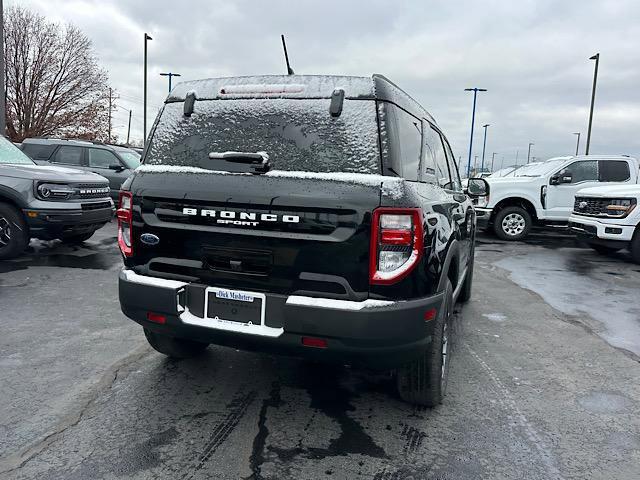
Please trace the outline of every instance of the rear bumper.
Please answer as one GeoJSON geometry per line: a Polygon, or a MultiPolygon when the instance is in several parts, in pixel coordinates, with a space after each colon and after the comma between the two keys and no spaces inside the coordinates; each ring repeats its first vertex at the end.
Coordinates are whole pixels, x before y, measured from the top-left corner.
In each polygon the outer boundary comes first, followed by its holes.
{"type": "Polygon", "coordinates": [[[69,235],[80,234],[98,229],[108,222],[112,219],[115,211],[112,200],[108,202],[111,204],[107,207],[92,209],[23,209],[30,231],[30,237],[46,239],[53,238],[58,238],[69,235]]]}
{"type": "Polygon", "coordinates": [[[604,222],[594,218],[584,217],[572,215],[569,220],[569,226],[572,232],[585,239],[597,239],[610,241],[627,242],[632,240],[635,230],[635,225],[627,225],[617,224],[610,221],[604,222]]]}
{"type": "Polygon", "coordinates": [[[144,327],[163,334],[237,348],[310,358],[316,360],[358,365],[374,368],[394,368],[420,356],[430,344],[435,321],[424,321],[425,312],[434,308],[440,313],[443,302],[442,294],[414,300],[391,302],[369,300],[362,302],[335,300],[273,294],[265,294],[265,325],[248,333],[241,325],[233,324],[211,328],[202,313],[205,286],[139,275],[128,269],[122,269],[119,278],[119,296],[123,313],[144,327]],[[302,346],[302,337],[321,338],[327,340],[327,349],[302,346]],[[147,312],[163,315],[166,319],[164,325],[147,321],[147,312]]]}

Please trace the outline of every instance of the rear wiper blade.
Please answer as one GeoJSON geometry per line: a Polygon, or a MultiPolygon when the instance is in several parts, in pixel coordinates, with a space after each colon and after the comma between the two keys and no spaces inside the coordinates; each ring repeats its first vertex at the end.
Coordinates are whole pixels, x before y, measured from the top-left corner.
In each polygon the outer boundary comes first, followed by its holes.
{"type": "Polygon", "coordinates": [[[223,160],[228,162],[237,163],[248,164],[253,171],[253,173],[265,173],[270,170],[271,166],[268,154],[265,152],[231,152],[210,152],[208,155],[209,159],[216,160],[223,160]]]}

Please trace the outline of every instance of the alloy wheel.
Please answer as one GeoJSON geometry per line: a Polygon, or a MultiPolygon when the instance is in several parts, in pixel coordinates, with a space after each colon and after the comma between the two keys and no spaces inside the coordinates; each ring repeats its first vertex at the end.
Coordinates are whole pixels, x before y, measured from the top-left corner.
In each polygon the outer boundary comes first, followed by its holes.
{"type": "Polygon", "coordinates": [[[511,236],[517,236],[521,234],[525,229],[526,225],[526,220],[521,214],[517,213],[511,213],[506,215],[502,221],[502,228],[506,235],[511,236]]]}
{"type": "Polygon", "coordinates": [[[10,244],[11,238],[11,226],[8,220],[4,217],[0,217],[0,248],[5,247],[10,244]]]}

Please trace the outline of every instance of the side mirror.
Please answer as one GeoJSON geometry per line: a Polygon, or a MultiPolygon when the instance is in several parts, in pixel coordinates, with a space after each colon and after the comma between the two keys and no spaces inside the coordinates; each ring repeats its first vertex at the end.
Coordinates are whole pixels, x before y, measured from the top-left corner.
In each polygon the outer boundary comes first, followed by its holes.
{"type": "Polygon", "coordinates": [[[189,117],[193,114],[194,110],[195,103],[197,96],[195,91],[188,91],[185,97],[184,106],[184,111],[183,109],[184,116],[189,117]]]}
{"type": "Polygon", "coordinates": [[[551,176],[549,182],[550,185],[559,185],[560,183],[560,175],[558,174],[554,174],[556,175],[551,176]]]}
{"type": "Polygon", "coordinates": [[[469,197],[483,197],[489,195],[490,188],[488,183],[485,179],[481,178],[470,178],[465,192],[469,197]]]}
{"type": "Polygon", "coordinates": [[[108,168],[117,172],[123,171],[124,169],[124,167],[122,165],[118,164],[110,164],[108,168]]]}

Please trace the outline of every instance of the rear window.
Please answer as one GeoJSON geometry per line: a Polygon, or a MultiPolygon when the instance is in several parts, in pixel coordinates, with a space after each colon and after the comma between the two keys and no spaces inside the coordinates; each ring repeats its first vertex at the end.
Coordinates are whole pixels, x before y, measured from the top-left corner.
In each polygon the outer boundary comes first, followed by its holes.
{"type": "Polygon", "coordinates": [[[21,148],[27,155],[33,159],[38,160],[47,160],[51,155],[57,146],[53,144],[43,144],[27,143],[23,143],[21,148]]]}
{"type": "Polygon", "coordinates": [[[294,171],[366,173],[380,173],[380,160],[375,102],[367,100],[345,100],[340,117],[332,117],[329,112],[330,99],[235,99],[228,100],[196,101],[193,115],[187,118],[183,114],[183,103],[170,103],[165,105],[150,144],[145,163],[186,166],[204,166],[216,170],[225,170],[225,161],[208,159],[209,152],[267,152],[272,164],[272,169],[294,171]]]}
{"type": "Polygon", "coordinates": [[[600,161],[599,173],[601,182],[620,182],[628,180],[630,176],[629,164],[625,161],[600,161]]]}

